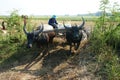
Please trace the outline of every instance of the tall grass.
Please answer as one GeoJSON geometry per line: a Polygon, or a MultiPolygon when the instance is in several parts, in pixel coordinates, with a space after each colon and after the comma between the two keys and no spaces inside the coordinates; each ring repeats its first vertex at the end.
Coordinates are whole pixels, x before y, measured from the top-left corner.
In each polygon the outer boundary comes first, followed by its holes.
{"type": "Polygon", "coordinates": [[[90,39],[91,45],[91,49],[92,51],[96,56],[97,57],[100,68],[99,71],[99,75],[101,75],[103,79],[108,80],[120,80],[120,62],[119,64],[120,59],[119,52],[118,52],[120,49],[120,34],[119,36],[120,32],[120,26],[116,24],[120,23],[119,17],[118,14],[120,15],[120,12],[119,11],[115,12],[112,12],[112,16],[108,16],[106,15],[106,11],[108,8],[109,7],[105,7],[108,5],[109,1],[107,0],[101,0],[101,6],[102,4],[101,8],[103,9],[101,9],[103,13],[98,19],[96,22],[96,24],[93,31],[90,39]]]}
{"type": "Polygon", "coordinates": [[[6,25],[7,31],[7,33],[5,34],[1,32],[0,33],[2,36],[0,36],[0,48],[1,48],[0,52],[1,60],[0,58],[0,63],[6,59],[16,51],[17,47],[23,43],[24,43],[25,37],[24,33],[23,32],[22,25],[23,27],[22,20],[21,16],[18,15],[17,11],[13,11],[9,17],[4,18],[4,21],[8,24],[6,25]]]}

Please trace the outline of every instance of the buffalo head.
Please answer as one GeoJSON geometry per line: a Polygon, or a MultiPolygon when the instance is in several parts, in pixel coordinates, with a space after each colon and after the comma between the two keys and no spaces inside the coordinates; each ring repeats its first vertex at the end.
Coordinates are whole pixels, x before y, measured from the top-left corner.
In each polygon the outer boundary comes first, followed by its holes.
{"type": "Polygon", "coordinates": [[[23,30],[27,37],[27,47],[30,48],[32,47],[32,43],[36,40],[37,36],[43,31],[43,26],[40,26],[40,29],[36,31],[33,30],[32,32],[28,32],[26,29],[26,18],[24,18],[24,23],[23,30]]]}
{"type": "Polygon", "coordinates": [[[70,46],[70,52],[71,54],[72,43],[77,44],[76,49],[78,49],[80,42],[82,38],[83,33],[82,35],[82,29],[85,23],[85,21],[83,17],[82,16],[82,21],[83,21],[81,25],[77,26],[79,25],[75,25],[71,27],[69,27],[64,25],[64,26],[66,30],[66,39],[70,46]]]}

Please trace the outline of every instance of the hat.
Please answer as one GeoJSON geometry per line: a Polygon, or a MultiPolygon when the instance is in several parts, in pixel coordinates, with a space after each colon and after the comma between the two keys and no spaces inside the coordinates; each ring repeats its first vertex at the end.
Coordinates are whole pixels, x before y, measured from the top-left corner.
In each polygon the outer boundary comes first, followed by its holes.
{"type": "Polygon", "coordinates": [[[56,15],[53,15],[52,18],[56,18],[56,15]]]}

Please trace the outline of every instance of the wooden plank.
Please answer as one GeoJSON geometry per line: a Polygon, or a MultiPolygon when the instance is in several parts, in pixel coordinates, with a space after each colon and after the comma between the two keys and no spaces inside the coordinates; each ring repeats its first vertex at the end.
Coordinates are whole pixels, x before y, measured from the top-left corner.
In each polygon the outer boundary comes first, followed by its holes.
{"type": "Polygon", "coordinates": [[[43,33],[54,32],[52,31],[63,33],[67,31],[64,29],[55,29],[53,30],[44,30],[43,33]]]}

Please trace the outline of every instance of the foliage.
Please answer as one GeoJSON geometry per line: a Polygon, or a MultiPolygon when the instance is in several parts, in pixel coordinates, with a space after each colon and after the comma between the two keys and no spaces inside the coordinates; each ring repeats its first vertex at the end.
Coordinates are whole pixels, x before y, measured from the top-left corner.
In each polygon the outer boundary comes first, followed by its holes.
{"type": "MultiPolygon", "coordinates": [[[[3,61],[4,63],[5,61],[7,65],[7,63],[8,62],[9,64],[9,61],[11,61],[11,63],[13,62],[11,60],[20,59],[18,58],[20,58],[19,55],[22,56],[23,52],[27,50],[28,49],[24,50],[26,46],[24,46],[26,42],[25,41],[26,37],[23,31],[23,18],[19,15],[17,10],[16,10],[12,12],[11,12],[10,16],[4,18],[5,22],[7,23],[6,27],[7,29],[7,33],[4,34],[1,30],[0,35],[1,35],[0,38],[0,50],[1,48],[0,53],[0,65],[3,61]],[[17,55],[17,57],[16,59],[16,56],[9,59],[12,59],[10,60],[6,61],[8,58],[12,56],[13,55],[17,55]],[[21,54],[18,53],[20,52],[21,54]]],[[[31,22],[31,18],[29,19],[27,19],[27,30],[30,31],[31,31],[33,25],[28,24],[31,22]]],[[[26,51],[25,53],[27,53],[26,51]]]]}
{"type": "Polygon", "coordinates": [[[0,57],[1,55],[0,59],[0,63],[3,61],[15,52],[17,47],[15,46],[19,45],[23,40],[24,42],[24,37],[22,29],[21,20],[21,18],[18,14],[16,10],[12,12],[9,17],[5,17],[4,20],[7,24],[8,25],[5,25],[7,29],[7,33],[0,32],[0,36],[1,34],[0,39],[0,49],[1,47],[0,53],[0,57]]]}
{"type": "Polygon", "coordinates": [[[120,21],[119,19],[120,17],[120,12],[117,10],[112,11],[112,16],[107,16],[106,14],[106,10],[112,10],[108,8],[110,7],[107,7],[107,6],[109,2],[108,0],[101,0],[101,4],[100,9],[101,9],[103,13],[98,19],[96,22],[96,24],[93,31],[90,39],[92,52],[95,53],[95,54],[98,59],[99,64],[101,67],[99,71],[99,74],[104,78],[102,79],[115,80],[119,80],[120,78],[120,68],[119,70],[120,65],[119,60],[120,60],[119,56],[118,52],[119,54],[118,50],[120,50],[120,45],[119,47],[120,41],[120,25],[118,25],[120,21]],[[115,11],[117,12],[114,12],[115,11]]]}
{"type": "Polygon", "coordinates": [[[13,28],[16,26],[18,26],[16,27],[20,26],[21,18],[18,14],[18,11],[16,9],[15,12],[14,10],[6,20],[8,28],[9,26],[11,30],[13,28]]]}

